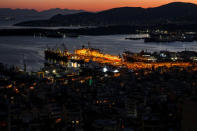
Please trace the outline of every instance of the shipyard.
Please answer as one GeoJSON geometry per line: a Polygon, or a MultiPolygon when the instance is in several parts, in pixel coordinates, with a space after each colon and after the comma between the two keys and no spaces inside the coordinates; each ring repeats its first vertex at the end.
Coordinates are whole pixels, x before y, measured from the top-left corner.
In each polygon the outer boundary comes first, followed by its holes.
{"type": "Polygon", "coordinates": [[[65,61],[63,62],[70,61],[82,61],[87,63],[91,61],[92,61],[99,64],[105,65],[110,65],[119,68],[125,68],[133,70],[148,69],[146,68],[153,69],[151,68],[166,67],[171,67],[175,66],[186,67],[195,67],[197,59],[197,53],[193,51],[172,52],[167,51],[163,51],[150,53],[151,52],[142,51],[138,53],[133,53],[129,51],[127,51],[123,52],[122,57],[120,54],[119,56],[102,53],[99,49],[90,48],[90,47],[85,48],[83,45],[81,49],[78,49],[73,52],[75,53],[69,53],[68,50],[60,50],[59,48],[55,50],[51,49],[46,49],[45,52],[45,59],[51,59],[57,61],[65,61]]]}
{"type": "Polygon", "coordinates": [[[158,1],[144,0],[140,1],[136,0],[70,0],[0,0],[0,131],[197,131],[197,1],[191,0],[162,0],[158,1]]]}
{"type": "Polygon", "coordinates": [[[197,81],[193,74],[197,72],[196,67],[197,53],[192,51],[173,52],[163,51],[156,54],[144,51],[137,53],[133,53],[129,51],[125,51],[122,56],[118,56],[102,53],[102,50],[91,48],[88,43],[88,47],[83,46],[81,49],[76,49],[73,54],[69,52],[64,45],[62,48],[52,49],[48,48],[44,51],[46,61],[43,68],[36,72],[26,72],[25,69],[21,69],[15,66],[10,66],[1,64],[0,77],[2,94],[0,94],[2,100],[1,104],[6,108],[1,109],[1,113],[0,130],[6,130],[9,128],[12,130],[17,130],[32,129],[36,130],[45,129],[80,131],[93,130],[105,130],[109,131],[122,130],[179,130],[183,125],[183,121],[189,120],[184,116],[188,113],[185,109],[186,105],[194,101],[196,94],[196,89],[197,81]],[[173,86],[178,81],[180,86],[173,86]]]}

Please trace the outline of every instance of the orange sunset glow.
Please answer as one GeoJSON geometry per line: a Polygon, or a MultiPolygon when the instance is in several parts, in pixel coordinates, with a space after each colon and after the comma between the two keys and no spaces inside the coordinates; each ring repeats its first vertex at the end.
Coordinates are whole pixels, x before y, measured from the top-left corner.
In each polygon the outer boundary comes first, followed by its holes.
{"type": "Polygon", "coordinates": [[[127,6],[132,7],[141,7],[145,8],[158,6],[169,3],[174,2],[188,2],[197,4],[197,0],[177,0],[179,1],[171,0],[0,0],[0,8],[14,8],[12,9],[18,8],[22,8],[35,9],[40,11],[52,8],[60,8],[65,9],[63,8],[72,9],[81,9],[91,11],[99,11],[112,8],[119,7],[123,7],[127,6]]]}

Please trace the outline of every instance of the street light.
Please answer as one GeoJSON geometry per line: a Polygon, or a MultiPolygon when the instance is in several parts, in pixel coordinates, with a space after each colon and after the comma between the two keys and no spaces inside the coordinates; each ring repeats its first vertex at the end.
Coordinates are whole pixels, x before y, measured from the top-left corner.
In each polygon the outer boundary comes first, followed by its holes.
{"type": "Polygon", "coordinates": [[[52,72],[55,74],[56,72],[55,68],[52,72]]]}
{"type": "Polygon", "coordinates": [[[108,71],[109,70],[105,67],[104,66],[103,71],[104,73],[108,71]]]}

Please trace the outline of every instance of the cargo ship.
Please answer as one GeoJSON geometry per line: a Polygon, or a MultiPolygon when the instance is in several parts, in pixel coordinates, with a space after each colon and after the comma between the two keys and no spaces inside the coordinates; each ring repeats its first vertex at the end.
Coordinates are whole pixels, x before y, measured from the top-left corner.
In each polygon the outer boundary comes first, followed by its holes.
{"type": "Polygon", "coordinates": [[[111,61],[120,62],[121,60],[122,59],[118,56],[107,54],[102,53],[99,49],[89,48],[83,48],[81,49],[75,50],[75,54],[81,56],[87,57],[100,58],[111,61]]]}
{"type": "Polygon", "coordinates": [[[122,62],[122,58],[118,56],[102,53],[101,50],[93,48],[87,47],[86,49],[83,45],[81,49],[76,49],[72,54],[67,51],[69,50],[63,50],[63,51],[59,49],[59,48],[55,50],[53,49],[49,49],[45,50],[45,59],[48,60],[62,61],[67,62],[68,60],[73,61],[81,61],[81,60],[85,62],[94,61],[99,63],[114,64],[120,63],[122,62]]]}
{"type": "Polygon", "coordinates": [[[48,60],[48,59],[60,61],[67,61],[68,60],[68,56],[69,54],[67,50],[62,51],[59,49],[54,50],[52,49],[47,49],[44,51],[45,57],[45,59],[48,60]]]}
{"type": "Polygon", "coordinates": [[[47,32],[45,36],[51,38],[49,37],[54,38],[63,38],[65,36],[59,32],[48,32],[48,34],[47,32]]]}
{"type": "Polygon", "coordinates": [[[144,39],[145,44],[146,43],[153,42],[163,42],[161,43],[170,42],[174,42],[178,41],[183,42],[190,42],[197,41],[197,35],[195,34],[190,35],[192,34],[150,34],[150,37],[144,39]]]}
{"type": "Polygon", "coordinates": [[[155,62],[158,60],[156,58],[149,53],[147,52],[142,51],[139,53],[133,53],[129,51],[125,51],[122,55],[123,56],[123,60],[126,62],[155,62]]]}

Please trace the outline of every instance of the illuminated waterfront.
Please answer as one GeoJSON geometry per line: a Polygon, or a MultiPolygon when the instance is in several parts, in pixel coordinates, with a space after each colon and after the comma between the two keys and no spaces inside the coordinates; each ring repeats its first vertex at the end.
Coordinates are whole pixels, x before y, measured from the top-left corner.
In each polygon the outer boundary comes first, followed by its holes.
{"type": "Polygon", "coordinates": [[[174,52],[159,52],[156,56],[156,54],[145,55],[145,54],[149,54],[144,52],[128,54],[124,53],[124,57],[120,56],[112,55],[104,53],[97,49],[90,48],[86,48],[82,47],[82,49],[77,49],[73,54],[68,52],[68,50],[60,51],[62,50],[56,49],[57,50],[51,49],[47,49],[45,52],[45,58],[48,59],[52,59],[56,61],[64,61],[64,62],[68,60],[75,61],[81,61],[88,62],[93,61],[97,63],[105,65],[106,64],[116,67],[121,68],[126,68],[131,69],[135,71],[143,69],[155,69],[161,67],[171,68],[174,67],[180,67],[184,68],[193,67],[193,69],[196,69],[196,56],[195,58],[196,53],[194,52],[186,52],[188,51],[182,52],[176,52],[174,57],[174,52]],[[165,55],[165,57],[161,57],[161,55],[165,55]],[[130,61],[127,58],[133,59],[130,61]],[[182,57],[178,57],[176,56],[180,56],[180,53],[182,57]],[[190,54],[188,57],[188,53],[190,54]],[[155,58],[158,57],[159,59],[155,58]]]}
{"type": "Polygon", "coordinates": [[[72,52],[76,49],[81,48],[82,45],[87,45],[88,42],[90,42],[92,47],[100,49],[105,53],[116,55],[122,54],[125,49],[126,49],[133,52],[138,52],[142,50],[155,51],[166,50],[166,49],[170,51],[182,51],[186,49],[191,50],[197,51],[197,42],[185,43],[187,42],[181,43],[182,42],[166,43],[144,43],[143,40],[136,40],[138,41],[130,40],[125,40],[125,38],[131,36],[129,35],[111,35],[107,36],[81,36],[78,38],[69,38],[63,39],[39,37],[33,38],[35,37],[19,37],[15,36],[11,37],[1,37],[0,40],[0,62],[2,62],[10,64],[22,65],[22,63],[23,53],[26,60],[28,70],[37,70],[41,67],[42,67],[44,61],[43,56],[44,56],[43,51],[47,46],[52,47],[56,47],[56,45],[60,45],[63,43],[65,43],[68,49],[72,52]]]}
{"type": "MultiPolygon", "coordinates": [[[[116,54],[114,50],[118,50],[117,48],[112,48],[120,45],[113,45],[113,41],[108,51],[92,47],[98,46],[94,42],[99,43],[99,41],[92,41],[92,44],[84,44],[85,46],[78,45],[69,50],[71,45],[66,44],[66,46],[60,42],[56,47],[52,44],[56,39],[46,39],[51,41],[44,42],[42,38],[33,38],[37,40],[34,44],[32,49],[29,44],[24,44],[20,43],[12,46],[5,50],[6,45],[2,45],[2,52],[10,51],[9,55],[17,54],[14,58],[20,59],[19,63],[24,64],[21,69],[14,67],[1,64],[0,72],[1,80],[4,83],[2,88],[8,97],[5,97],[4,102],[9,98],[8,109],[8,113],[11,120],[11,128],[14,129],[20,125],[15,121],[27,122],[20,117],[29,118],[29,129],[34,127],[30,125],[36,120],[38,124],[36,128],[49,127],[45,125],[46,121],[51,120],[49,128],[56,126],[60,129],[59,124],[64,124],[66,129],[72,128],[88,130],[100,127],[100,121],[106,122],[106,121],[115,123],[102,126],[107,129],[109,125],[112,130],[118,130],[126,127],[138,129],[145,129],[151,125],[148,124],[144,125],[145,121],[152,122],[152,119],[143,119],[147,116],[151,118],[155,116],[159,118],[156,122],[162,124],[161,127],[170,128],[168,123],[173,124],[173,129],[179,129],[179,123],[182,121],[179,119],[180,111],[173,111],[175,106],[179,104],[173,97],[184,99],[191,95],[197,84],[195,75],[196,73],[197,52],[187,51],[173,52],[156,50],[159,52],[145,51],[125,51],[120,49],[116,54]],[[24,111],[20,109],[20,113],[14,112],[27,103],[31,103],[32,108],[37,110],[30,110],[26,108],[26,111],[35,113],[39,110],[39,116],[43,115],[42,110],[49,113],[44,115],[47,117],[37,119],[34,115],[24,116],[24,111]],[[26,72],[26,62],[29,67],[30,63],[38,62],[42,63],[43,68],[35,72],[26,72]],[[164,115],[165,108],[158,109],[160,114],[155,114],[157,107],[153,106],[152,102],[155,98],[158,106],[168,106],[174,103],[174,107],[170,107],[164,115]],[[155,112],[151,112],[143,113],[147,110],[146,105],[155,112]],[[139,123],[130,126],[131,121],[135,121],[139,123]],[[37,108],[41,103],[44,107],[37,108]],[[38,58],[42,59],[39,62],[35,60],[38,58]],[[88,122],[91,118],[93,123],[88,122]],[[44,61],[44,51],[46,61],[44,61]],[[138,108],[142,105],[143,108],[138,108]],[[163,116],[170,116],[166,118],[163,116]],[[14,105],[20,105],[15,107],[14,105]],[[33,59],[36,61],[31,61],[33,59]]],[[[7,127],[6,117],[4,117],[4,127],[7,127]]],[[[150,126],[160,128],[155,124],[150,126]]],[[[81,39],[71,39],[76,41],[81,39]]],[[[192,96],[196,96],[195,92],[192,96]]],[[[118,44],[125,44],[123,42],[118,44]]],[[[25,41],[28,43],[31,41],[25,41]]]]}
{"type": "Polygon", "coordinates": [[[173,124],[173,129],[179,129],[179,124],[181,120],[179,117],[182,112],[175,110],[178,104],[184,105],[175,99],[186,99],[190,96],[196,96],[196,90],[194,94],[192,89],[196,89],[197,82],[194,74],[196,74],[195,65],[196,59],[196,52],[186,51],[175,53],[178,56],[185,56],[183,57],[169,57],[163,54],[169,54],[173,55],[175,52],[158,52],[165,57],[160,58],[156,55],[148,56],[148,52],[132,53],[131,57],[141,62],[134,62],[125,60],[125,58],[115,55],[104,53],[97,49],[83,47],[74,51],[74,53],[70,53],[66,50],[62,51],[59,49],[51,49],[45,50],[45,58],[53,58],[43,65],[46,65],[37,72],[27,73],[24,66],[24,71],[15,67],[11,67],[1,64],[0,73],[2,84],[1,89],[7,97],[2,97],[4,102],[7,102],[8,110],[3,111],[10,115],[7,123],[4,115],[3,128],[10,127],[13,129],[20,127],[21,123],[24,124],[26,119],[20,119],[20,116],[31,119],[27,123],[29,124],[29,128],[33,128],[32,123],[39,118],[36,128],[49,127],[45,125],[46,121],[51,120],[49,128],[53,128],[54,124],[58,129],[61,122],[67,128],[90,130],[89,128],[97,129],[100,125],[100,121],[111,121],[115,124],[104,124],[103,127],[107,129],[109,125],[112,131],[127,127],[138,129],[145,129],[150,126],[160,128],[165,126],[165,129],[170,128],[168,123],[173,124]],[[26,111],[36,113],[43,115],[43,108],[45,117],[34,117],[34,115],[23,116],[26,111]],[[157,107],[152,104],[153,101],[160,106],[168,106],[173,104],[174,106],[168,109],[162,108],[157,113],[157,107]],[[148,123],[144,125],[145,122],[155,122],[151,116],[159,117],[154,125],[148,123]],[[26,103],[31,103],[31,108],[37,110],[31,110],[26,107],[26,103]],[[143,113],[147,110],[146,106],[154,110],[152,112],[143,113]],[[130,125],[131,121],[137,121],[139,124],[130,125]],[[17,110],[24,105],[26,110],[17,110]],[[167,62],[160,62],[164,58],[167,62]],[[154,56],[158,60],[151,59],[154,56]],[[63,64],[58,60],[64,60],[63,64]],[[91,118],[93,123],[88,122],[91,118]],[[158,127],[157,123],[163,124],[158,127]],[[150,116],[150,119],[143,119],[150,116]],[[9,119],[11,119],[11,124],[9,124],[9,119]],[[37,106],[41,104],[45,106],[37,106]],[[143,108],[138,108],[142,105],[143,108]],[[167,113],[163,114],[164,110],[167,113]],[[165,118],[166,115],[170,117],[165,118]],[[117,125],[115,123],[122,123],[117,125]],[[16,121],[20,121],[18,124],[16,121]]]}

